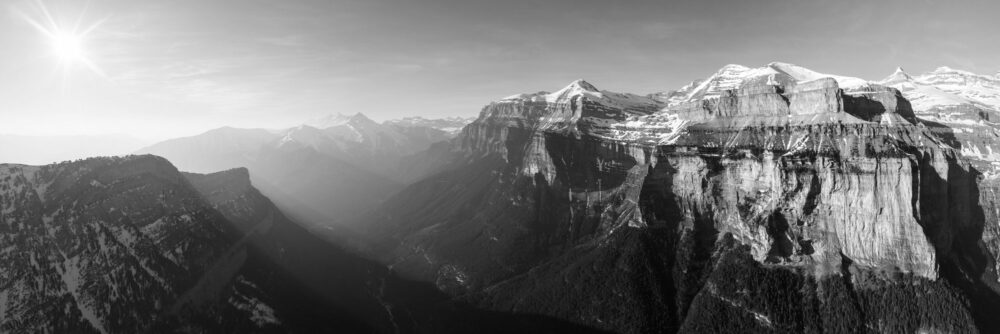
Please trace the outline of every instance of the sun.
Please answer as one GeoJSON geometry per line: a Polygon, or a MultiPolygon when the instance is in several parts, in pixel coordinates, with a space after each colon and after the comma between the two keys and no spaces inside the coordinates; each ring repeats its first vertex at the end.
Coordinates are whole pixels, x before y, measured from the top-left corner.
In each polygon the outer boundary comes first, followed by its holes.
{"type": "Polygon", "coordinates": [[[61,61],[66,63],[79,62],[86,60],[85,56],[83,36],[78,35],[71,32],[56,32],[51,38],[51,44],[56,55],[61,61]]]}
{"type": "Polygon", "coordinates": [[[76,22],[61,22],[56,20],[46,5],[42,1],[36,2],[38,15],[21,14],[25,21],[35,28],[47,40],[53,54],[62,68],[67,73],[78,65],[82,65],[100,76],[105,75],[90,57],[86,47],[87,42],[90,36],[105,20],[98,21],[88,26],[83,25],[84,16],[80,14],[76,22]]]}

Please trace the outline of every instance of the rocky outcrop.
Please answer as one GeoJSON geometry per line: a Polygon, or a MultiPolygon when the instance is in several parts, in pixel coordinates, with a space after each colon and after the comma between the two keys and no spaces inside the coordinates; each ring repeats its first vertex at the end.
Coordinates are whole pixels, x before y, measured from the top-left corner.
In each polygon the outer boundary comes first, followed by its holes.
{"type": "Polygon", "coordinates": [[[898,122],[900,118],[910,123],[916,122],[916,118],[908,100],[904,98],[901,92],[893,88],[880,85],[871,84],[852,89],[846,92],[845,101],[845,110],[851,110],[853,115],[867,121],[891,123],[898,122]]]}
{"type": "Polygon", "coordinates": [[[747,125],[810,124],[828,123],[832,121],[847,122],[899,122],[912,123],[916,120],[908,102],[895,88],[872,84],[853,87],[849,90],[841,90],[834,78],[823,78],[799,83],[790,76],[779,73],[763,77],[754,77],[746,80],[736,89],[724,90],[708,98],[699,99],[672,107],[669,112],[677,114],[680,118],[694,122],[719,121],[715,124],[728,123],[738,127],[747,125]],[[851,118],[841,114],[850,112],[851,118]]]}
{"type": "Polygon", "coordinates": [[[966,304],[990,305],[992,298],[978,299],[982,281],[958,273],[982,273],[987,264],[962,262],[961,258],[982,258],[982,249],[968,246],[984,235],[978,171],[934,129],[920,122],[899,90],[846,77],[821,77],[818,73],[783,64],[772,64],[760,70],[731,67],[691,89],[687,100],[650,114],[625,108],[615,114],[599,110],[583,92],[562,105],[544,100],[545,94],[523,95],[493,103],[452,144],[453,163],[443,173],[408,187],[387,202],[380,213],[361,220],[384,247],[374,252],[400,273],[437,284],[441,289],[492,309],[546,314],[618,332],[807,331],[843,332],[854,326],[886,332],[912,332],[929,329],[975,333],[972,323],[984,330],[994,326],[966,304]],[[917,308],[906,302],[922,292],[935,301],[917,308]]]}
{"type": "Polygon", "coordinates": [[[719,118],[728,118],[741,116],[750,117],[758,116],[762,117],[779,116],[789,115],[789,107],[785,97],[781,93],[778,86],[768,85],[745,85],[736,90],[728,90],[721,92],[718,98],[706,99],[680,106],[677,112],[682,118],[692,121],[706,121],[719,118]]]}
{"type": "Polygon", "coordinates": [[[843,100],[843,96],[839,91],[839,87],[836,81],[830,78],[826,78],[795,85],[792,92],[788,98],[789,109],[792,114],[797,115],[831,114],[844,112],[845,107],[843,100]]]}
{"type": "Polygon", "coordinates": [[[946,182],[967,183],[969,178],[955,178],[953,169],[967,168],[956,162],[954,153],[931,148],[935,143],[930,134],[915,126],[850,125],[751,129],[715,132],[708,129],[691,129],[692,139],[682,141],[683,148],[662,150],[658,161],[671,167],[657,167],[674,173],[670,186],[686,221],[696,216],[711,217],[719,231],[730,233],[744,244],[751,246],[753,257],[758,261],[807,266],[819,274],[837,272],[842,255],[856,265],[882,270],[905,272],[932,279],[938,277],[936,251],[951,249],[952,232],[948,226],[969,224],[958,219],[970,205],[953,207],[922,202],[927,194],[936,194],[935,202],[950,195],[946,182]]]}
{"type": "Polygon", "coordinates": [[[225,219],[201,200],[198,194],[165,159],[149,156],[124,158],[99,158],[39,167],[8,165],[0,167],[3,211],[0,220],[4,242],[2,288],[0,302],[4,311],[2,329],[14,332],[138,332],[150,327],[161,313],[202,275],[234,243],[236,238],[225,219]]]}

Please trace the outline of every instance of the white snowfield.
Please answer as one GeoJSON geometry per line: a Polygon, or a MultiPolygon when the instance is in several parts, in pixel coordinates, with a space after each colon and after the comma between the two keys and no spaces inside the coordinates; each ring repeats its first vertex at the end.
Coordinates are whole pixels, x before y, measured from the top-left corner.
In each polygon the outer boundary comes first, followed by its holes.
{"type": "Polygon", "coordinates": [[[1000,78],[975,74],[971,72],[953,69],[948,67],[939,67],[933,71],[915,76],[910,75],[900,68],[878,83],[899,89],[910,102],[915,114],[923,120],[947,125],[960,141],[959,152],[967,158],[991,163],[983,172],[986,178],[1000,178],[1000,146],[994,145],[992,140],[983,140],[983,137],[994,137],[1000,133],[1000,124],[993,118],[984,118],[979,111],[996,113],[1000,112],[1000,78]]]}
{"type": "Polygon", "coordinates": [[[1000,110],[1000,78],[974,74],[967,71],[957,70],[947,67],[939,67],[933,71],[916,76],[911,76],[898,67],[896,72],[879,82],[879,83],[899,89],[911,103],[914,110],[918,114],[954,106],[967,105],[994,110],[1000,110]]]}
{"type": "Polygon", "coordinates": [[[754,68],[733,64],[727,65],[692,89],[688,86],[682,87],[679,91],[688,91],[687,98],[682,100],[672,101],[671,105],[698,100],[699,99],[716,97],[725,90],[737,89],[741,84],[749,79],[767,77],[769,83],[776,84],[774,78],[775,74],[783,74],[787,75],[799,83],[803,83],[825,78],[833,78],[841,88],[847,90],[864,86],[872,83],[860,78],[827,74],[814,71],[797,65],[780,62],[773,62],[763,67],[754,68]]]}

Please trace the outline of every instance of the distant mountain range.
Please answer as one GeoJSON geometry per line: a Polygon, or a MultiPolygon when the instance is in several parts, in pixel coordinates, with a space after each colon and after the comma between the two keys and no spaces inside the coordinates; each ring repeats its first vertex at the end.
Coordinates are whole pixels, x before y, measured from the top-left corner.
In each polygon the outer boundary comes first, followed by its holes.
{"type": "Polygon", "coordinates": [[[401,188],[403,184],[421,176],[422,171],[401,162],[406,158],[431,147],[434,143],[446,141],[454,135],[454,129],[469,120],[457,118],[438,120],[414,118],[378,123],[359,113],[352,115],[331,115],[293,128],[276,130],[223,128],[212,130],[200,135],[169,140],[138,150],[139,154],[156,154],[167,158],[182,170],[197,172],[209,172],[239,167],[248,168],[255,183],[281,206],[308,221],[335,221],[375,206],[389,194],[401,188]]]}

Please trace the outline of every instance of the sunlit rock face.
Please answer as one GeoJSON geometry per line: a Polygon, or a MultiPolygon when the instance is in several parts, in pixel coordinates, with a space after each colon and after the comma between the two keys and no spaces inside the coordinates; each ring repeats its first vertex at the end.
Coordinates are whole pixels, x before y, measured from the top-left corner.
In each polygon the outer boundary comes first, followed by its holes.
{"type": "Polygon", "coordinates": [[[971,204],[962,202],[968,195],[967,185],[971,180],[952,152],[938,148],[924,130],[913,125],[891,126],[852,124],[846,125],[726,130],[711,128],[689,128],[690,136],[678,144],[686,146],[661,149],[653,174],[658,170],[668,173],[669,185],[660,187],[672,190],[684,224],[693,224],[695,217],[710,217],[719,231],[732,233],[740,242],[751,246],[753,257],[760,262],[808,267],[819,275],[838,271],[844,256],[857,265],[882,270],[903,272],[934,279],[938,276],[936,252],[950,249],[953,229],[968,223],[962,219],[971,204]],[[958,201],[956,208],[948,205],[958,201]]]}
{"type": "MultiPolygon", "coordinates": [[[[661,110],[637,107],[645,104],[607,103],[587,92],[597,91],[575,83],[562,90],[563,104],[543,93],[514,96],[491,104],[451,144],[457,162],[431,178],[408,187],[363,222],[371,235],[381,238],[384,248],[373,251],[398,272],[437,284],[440,289],[496,310],[546,314],[617,332],[753,330],[767,332],[814,325],[834,333],[856,324],[885,331],[915,331],[926,327],[958,332],[972,331],[972,309],[954,296],[980,288],[978,279],[969,280],[960,271],[979,275],[990,262],[959,260],[987,256],[976,245],[982,238],[984,202],[977,169],[930,127],[921,123],[906,97],[897,89],[853,78],[824,75],[787,64],[775,63],[756,69],[728,65],[712,77],[675,92],[653,95],[661,110]],[[912,292],[907,286],[920,286],[954,314],[903,305],[912,292]],[[868,302],[888,292],[902,299],[882,307],[868,302]],[[811,309],[813,301],[822,305],[855,305],[848,309],[811,309]],[[911,316],[929,320],[899,327],[892,325],[911,316]],[[791,295],[776,297],[767,294],[791,288],[791,295]]],[[[987,300],[973,300],[974,305],[991,305],[987,300]]]]}
{"type": "MultiPolygon", "coordinates": [[[[970,182],[949,169],[964,170],[953,151],[939,145],[939,140],[917,123],[909,104],[896,89],[874,84],[856,86],[845,92],[832,77],[800,83],[787,74],[773,74],[744,81],[738,88],[723,91],[665,110],[689,122],[671,144],[655,146],[603,139],[581,124],[621,123],[629,112],[641,114],[644,110],[620,110],[611,113],[602,105],[587,102],[587,96],[571,97],[568,104],[537,101],[498,102],[486,107],[481,117],[460,138],[461,149],[483,155],[498,154],[518,175],[543,181],[549,186],[566,187],[567,200],[574,201],[573,192],[594,187],[641,187],[642,182],[623,183],[612,175],[625,171],[633,180],[654,173],[650,177],[669,182],[678,208],[682,226],[693,224],[694,217],[710,217],[717,230],[731,233],[744,244],[751,245],[757,261],[807,267],[819,274],[839,271],[842,255],[858,266],[913,274],[933,279],[937,277],[936,249],[950,249],[952,217],[961,216],[962,209],[935,204],[942,200],[948,203],[948,184],[970,182]],[[566,164],[566,156],[587,162],[575,165],[566,164]],[[591,147],[621,154],[607,157],[591,147]],[[577,141],[576,147],[553,144],[577,141]],[[590,171],[585,166],[600,166],[590,171]]],[[[591,189],[583,199],[590,204],[614,198],[591,189]]],[[[638,219],[632,225],[640,226],[649,223],[638,219]]],[[[638,198],[625,198],[625,202],[638,202],[638,198]]],[[[589,213],[572,213],[579,218],[589,213]]]]}
{"type": "Polygon", "coordinates": [[[937,277],[936,248],[950,249],[950,229],[936,226],[951,226],[948,219],[964,208],[944,209],[928,213],[921,192],[948,197],[947,184],[950,168],[959,169],[953,151],[941,148],[936,138],[917,124],[909,104],[897,90],[879,85],[861,85],[844,92],[832,77],[797,84],[791,79],[775,80],[773,74],[766,83],[762,80],[746,80],[740,88],[719,93],[719,98],[694,102],[700,108],[683,108],[679,113],[700,123],[690,125],[674,145],[659,147],[658,163],[670,165],[659,170],[675,172],[671,186],[677,199],[684,220],[691,224],[695,217],[711,216],[717,230],[732,233],[739,241],[750,246],[757,261],[808,267],[820,274],[839,271],[842,256],[860,266],[910,273],[932,279],[937,277]],[[938,176],[939,181],[924,179],[925,174],[938,176]],[[941,231],[939,236],[924,231],[941,231]]]}

